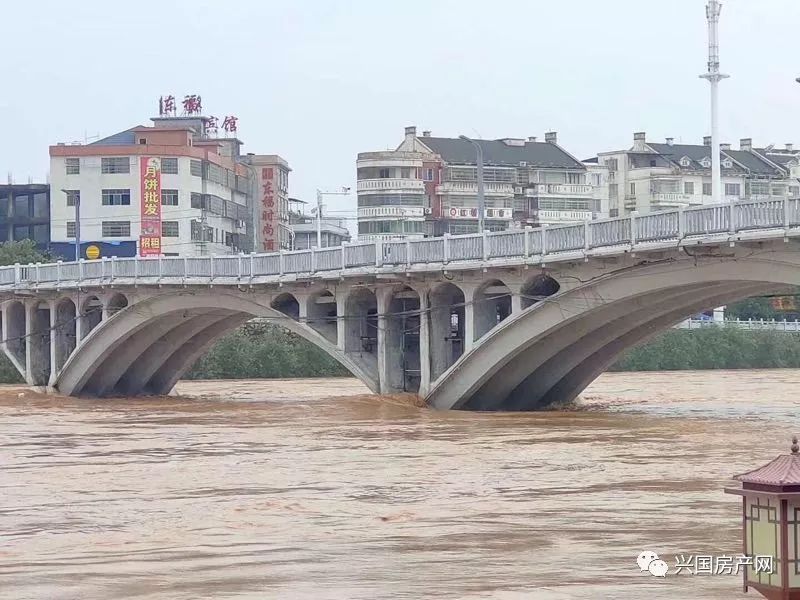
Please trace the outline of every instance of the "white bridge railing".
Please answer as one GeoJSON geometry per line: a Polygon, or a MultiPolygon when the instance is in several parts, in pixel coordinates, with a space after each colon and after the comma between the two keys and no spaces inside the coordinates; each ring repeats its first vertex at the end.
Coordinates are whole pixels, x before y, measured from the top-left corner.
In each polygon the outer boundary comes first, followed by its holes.
{"type": "Polygon", "coordinates": [[[437,267],[475,262],[518,260],[545,263],[548,257],[603,248],[616,248],[621,252],[656,243],[677,243],[687,238],[696,239],[755,230],[800,229],[800,200],[779,198],[762,201],[747,201],[657,212],[649,214],[545,227],[467,235],[392,241],[360,242],[337,247],[265,254],[231,255],[195,257],[117,258],[62,263],[19,265],[0,268],[0,288],[27,287],[43,284],[49,287],[69,287],[83,281],[148,280],[226,279],[247,282],[257,278],[353,271],[362,272],[369,267],[403,270],[426,266],[437,267]]]}
{"type": "Polygon", "coordinates": [[[746,330],[768,330],[786,332],[800,332],[800,321],[754,319],[742,320],[738,319],[734,320],[732,319],[720,321],[697,319],[687,319],[676,326],[676,328],[693,330],[719,327],[746,330]]]}

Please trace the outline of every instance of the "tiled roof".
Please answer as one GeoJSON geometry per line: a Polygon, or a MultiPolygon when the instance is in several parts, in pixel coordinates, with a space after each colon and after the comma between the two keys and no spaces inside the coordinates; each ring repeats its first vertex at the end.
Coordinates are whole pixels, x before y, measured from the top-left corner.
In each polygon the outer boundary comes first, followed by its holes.
{"type": "Polygon", "coordinates": [[[779,175],[779,171],[769,164],[757,154],[752,152],[737,150],[726,150],[722,153],[728,155],[734,160],[738,162],[748,169],[751,173],[763,175],[779,175]]]}
{"type": "MultiPolygon", "coordinates": [[[[546,142],[533,142],[527,141],[520,145],[510,145],[501,140],[475,140],[481,147],[483,152],[484,164],[500,166],[517,166],[523,161],[529,166],[547,168],[569,168],[579,170],[585,170],[585,166],[555,144],[546,142]]],[[[445,162],[456,164],[477,164],[476,151],[471,142],[456,138],[440,138],[423,136],[416,139],[435,153],[440,155],[445,162]]]]}
{"type": "Polygon", "coordinates": [[[134,131],[143,126],[136,126],[124,131],[123,131],[93,142],[89,145],[115,146],[122,145],[132,145],[136,144],[134,131]]]}
{"type": "Polygon", "coordinates": [[[778,486],[787,486],[800,485],[800,454],[780,455],[769,463],[757,469],[736,476],[733,478],[743,483],[778,486]]]}
{"type": "MultiPolygon", "coordinates": [[[[709,146],[701,145],[648,143],[646,144],[655,151],[667,157],[675,163],[678,164],[683,157],[688,157],[692,162],[692,168],[696,170],[701,170],[706,169],[699,163],[706,157],[711,158],[711,150],[709,146]]],[[[723,171],[736,171],[743,172],[743,169],[735,165],[730,170],[722,166],[723,171]]],[[[725,158],[725,152],[721,152],[721,157],[725,158]]]]}

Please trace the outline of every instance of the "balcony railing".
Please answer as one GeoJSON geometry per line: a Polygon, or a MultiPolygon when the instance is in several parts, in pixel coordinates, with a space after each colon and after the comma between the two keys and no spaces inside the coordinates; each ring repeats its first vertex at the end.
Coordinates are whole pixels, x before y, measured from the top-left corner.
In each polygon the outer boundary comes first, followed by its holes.
{"type": "MultiPolygon", "coordinates": [[[[462,182],[452,181],[443,183],[437,186],[436,192],[441,195],[456,194],[477,195],[477,182],[462,182]]],[[[485,195],[514,196],[514,186],[511,184],[490,182],[492,183],[484,183],[484,191],[485,195]]]]}
{"type": "Polygon", "coordinates": [[[424,184],[423,180],[394,178],[384,178],[380,179],[371,179],[359,180],[357,183],[357,192],[377,192],[391,190],[411,190],[420,192],[424,192],[424,184]]]}
{"type": "Polygon", "coordinates": [[[576,184],[536,184],[526,190],[526,195],[530,197],[555,196],[581,196],[590,195],[592,191],[592,185],[576,184]]]}
{"type": "Polygon", "coordinates": [[[594,249],[618,248],[624,252],[650,247],[676,247],[687,237],[695,243],[707,240],[711,243],[736,239],[744,232],[767,231],[766,237],[800,235],[800,201],[781,198],[763,202],[747,201],[654,212],[649,214],[530,229],[433,238],[362,242],[337,247],[265,254],[183,257],[117,258],[61,263],[18,265],[0,268],[0,287],[7,289],[56,288],[76,288],[86,285],[136,284],[151,285],[184,285],[194,283],[245,284],[279,282],[286,276],[307,278],[317,274],[361,276],[378,272],[401,272],[414,269],[440,270],[445,265],[461,265],[468,268],[494,263],[505,265],[545,263],[560,255],[570,260],[588,258],[594,249]]]}

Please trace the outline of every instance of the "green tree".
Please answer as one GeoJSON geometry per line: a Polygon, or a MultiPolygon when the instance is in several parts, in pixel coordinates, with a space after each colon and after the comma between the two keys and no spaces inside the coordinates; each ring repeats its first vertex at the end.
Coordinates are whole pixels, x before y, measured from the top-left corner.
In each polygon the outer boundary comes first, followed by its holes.
{"type": "Polygon", "coordinates": [[[40,251],[33,240],[27,239],[23,240],[0,243],[0,266],[4,266],[13,265],[17,263],[22,264],[41,262],[47,262],[52,260],[51,256],[46,252],[40,251]]]}

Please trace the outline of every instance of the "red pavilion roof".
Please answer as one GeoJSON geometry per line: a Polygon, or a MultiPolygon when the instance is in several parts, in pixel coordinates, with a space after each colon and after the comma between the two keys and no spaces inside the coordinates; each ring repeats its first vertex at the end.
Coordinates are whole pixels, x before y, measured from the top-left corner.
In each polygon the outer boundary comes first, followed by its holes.
{"type": "Polygon", "coordinates": [[[769,463],[757,469],[736,476],[733,478],[743,483],[774,486],[792,486],[796,485],[800,486],[800,454],[780,455],[769,463]]]}

